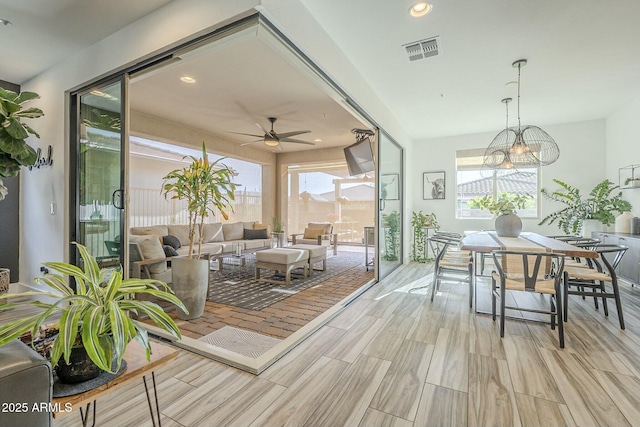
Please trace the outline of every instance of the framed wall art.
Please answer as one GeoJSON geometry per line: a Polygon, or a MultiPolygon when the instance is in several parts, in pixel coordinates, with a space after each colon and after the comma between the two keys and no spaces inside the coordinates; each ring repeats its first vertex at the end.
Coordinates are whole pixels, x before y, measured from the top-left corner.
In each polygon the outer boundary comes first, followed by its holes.
{"type": "Polygon", "coordinates": [[[399,200],[399,174],[383,174],[381,177],[381,198],[384,200],[399,200]]]}
{"type": "Polygon", "coordinates": [[[445,171],[435,171],[433,172],[423,172],[423,199],[426,200],[441,199],[445,199],[445,188],[446,190],[445,171]]]}

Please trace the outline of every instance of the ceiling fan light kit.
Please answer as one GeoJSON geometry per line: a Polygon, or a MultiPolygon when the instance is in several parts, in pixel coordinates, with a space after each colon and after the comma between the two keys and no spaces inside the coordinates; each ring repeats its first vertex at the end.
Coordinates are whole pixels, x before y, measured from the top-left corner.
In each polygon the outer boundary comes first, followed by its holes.
{"type": "Polygon", "coordinates": [[[508,127],[508,104],[512,98],[506,98],[502,100],[507,110],[507,126],[492,141],[485,151],[484,162],[485,166],[494,169],[508,169],[522,167],[536,167],[550,165],[559,158],[560,150],[553,138],[540,127],[529,125],[522,126],[520,118],[520,69],[527,64],[527,59],[521,59],[513,62],[512,66],[518,69],[518,78],[517,82],[518,94],[518,126],[508,127]]]}
{"type": "Polygon", "coordinates": [[[265,133],[262,135],[252,134],[232,132],[231,133],[242,135],[255,137],[260,139],[250,142],[242,143],[241,146],[248,145],[257,142],[263,142],[270,147],[276,147],[280,150],[283,150],[281,142],[295,143],[309,145],[317,145],[313,142],[304,141],[291,138],[291,137],[311,132],[310,130],[302,130],[283,133],[277,133],[274,129],[274,124],[278,119],[274,117],[269,117],[268,119],[271,124],[271,130],[268,130],[258,123],[255,124],[265,133]]]}

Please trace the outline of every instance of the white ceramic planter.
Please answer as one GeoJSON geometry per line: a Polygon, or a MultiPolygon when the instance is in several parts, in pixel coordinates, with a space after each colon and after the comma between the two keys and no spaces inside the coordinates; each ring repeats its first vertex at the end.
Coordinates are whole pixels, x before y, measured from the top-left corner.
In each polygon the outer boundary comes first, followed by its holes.
{"type": "Polygon", "coordinates": [[[513,214],[502,214],[496,218],[495,222],[495,226],[496,234],[501,237],[518,237],[522,230],[522,221],[517,215],[513,214]]]}

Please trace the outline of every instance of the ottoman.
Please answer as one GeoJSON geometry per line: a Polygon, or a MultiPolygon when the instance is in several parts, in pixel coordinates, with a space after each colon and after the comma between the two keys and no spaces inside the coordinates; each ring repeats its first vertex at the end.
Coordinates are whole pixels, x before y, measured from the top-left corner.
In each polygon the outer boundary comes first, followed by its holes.
{"type": "Polygon", "coordinates": [[[309,270],[309,276],[311,276],[313,271],[313,266],[314,264],[322,261],[322,267],[320,271],[326,271],[326,266],[327,246],[307,244],[297,244],[289,246],[284,249],[298,249],[307,250],[309,254],[308,264],[309,270]]]}
{"type": "Polygon", "coordinates": [[[308,268],[309,254],[307,250],[301,249],[294,249],[274,248],[256,252],[255,277],[258,280],[269,283],[282,284],[283,281],[268,279],[260,279],[260,269],[270,269],[285,272],[285,279],[284,284],[289,285],[291,281],[291,271],[295,268],[303,268],[303,277],[307,278],[308,268]]]}

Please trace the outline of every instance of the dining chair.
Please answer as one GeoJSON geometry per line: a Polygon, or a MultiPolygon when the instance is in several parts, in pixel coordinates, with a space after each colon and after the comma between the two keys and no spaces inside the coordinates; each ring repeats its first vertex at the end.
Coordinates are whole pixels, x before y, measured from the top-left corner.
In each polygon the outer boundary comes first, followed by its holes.
{"type": "Polygon", "coordinates": [[[461,240],[461,236],[449,236],[441,234],[428,237],[429,244],[434,254],[436,254],[432,285],[431,300],[432,302],[436,292],[440,287],[441,281],[467,281],[469,288],[469,306],[472,307],[473,303],[473,261],[470,252],[466,251],[460,251],[457,247],[461,240]]]}
{"type": "Polygon", "coordinates": [[[622,245],[597,243],[590,248],[600,254],[597,259],[590,260],[592,267],[588,268],[580,267],[566,267],[564,273],[564,321],[568,319],[568,295],[593,296],[595,309],[599,309],[598,298],[602,298],[602,302],[604,314],[608,316],[607,300],[612,297],[615,301],[620,328],[625,329],[624,321],[617,277],[615,270],[628,248],[622,245]],[[611,286],[611,292],[606,291],[608,282],[611,286]]]}
{"type": "MultiPolygon", "coordinates": [[[[529,251],[495,250],[492,255],[496,269],[492,274],[492,319],[496,321],[496,305],[498,298],[500,302],[500,336],[504,337],[506,309],[545,314],[549,314],[551,329],[555,329],[557,324],[560,348],[564,348],[564,335],[562,296],[561,282],[565,256],[561,254],[547,252],[529,251]],[[506,305],[507,291],[512,292],[516,291],[537,293],[550,295],[550,311],[531,308],[526,308],[506,305]],[[557,274],[552,276],[552,270],[557,274]]],[[[521,320],[532,320],[524,318],[521,320]]]]}

